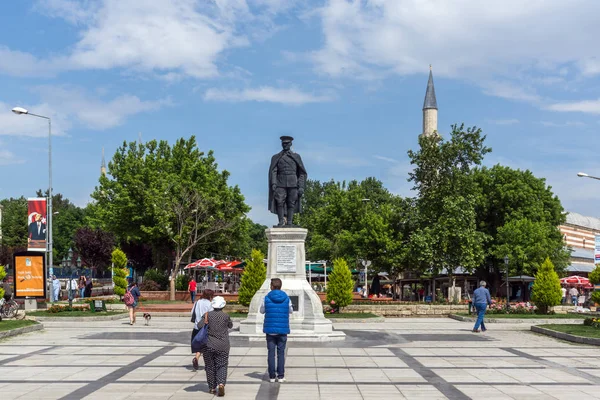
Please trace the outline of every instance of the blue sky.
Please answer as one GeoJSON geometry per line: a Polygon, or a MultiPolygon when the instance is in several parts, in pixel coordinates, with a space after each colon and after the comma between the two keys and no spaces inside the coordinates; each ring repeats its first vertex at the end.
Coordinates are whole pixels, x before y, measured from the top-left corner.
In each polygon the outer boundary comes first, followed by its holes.
{"type": "Polygon", "coordinates": [[[600,182],[575,177],[578,170],[600,176],[594,140],[600,127],[600,63],[598,49],[600,2],[589,0],[554,1],[388,0],[157,0],[149,3],[135,0],[48,0],[36,2],[13,2],[0,16],[0,197],[32,196],[38,188],[47,188],[47,130],[44,120],[11,114],[11,107],[20,106],[53,119],[53,187],[83,207],[97,183],[103,146],[108,160],[122,141],[164,139],[171,141],[194,133],[202,150],[214,149],[220,167],[231,171],[230,183],[239,185],[253,209],[250,217],[268,225],[275,221],[266,209],[266,182],[269,157],[280,149],[280,134],[295,136],[294,149],[302,155],[310,178],[346,180],[375,176],[396,194],[412,195],[406,179],[410,166],[406,152],[417,147],[429,64],[433,64],[441,134],[447,133],[453,123],[481,126],[493,151],[485,160],[488,165],[499,163],[532,171],[549,182],[567,210],[598,216],[596,205],[600,199],[600,182]]]}

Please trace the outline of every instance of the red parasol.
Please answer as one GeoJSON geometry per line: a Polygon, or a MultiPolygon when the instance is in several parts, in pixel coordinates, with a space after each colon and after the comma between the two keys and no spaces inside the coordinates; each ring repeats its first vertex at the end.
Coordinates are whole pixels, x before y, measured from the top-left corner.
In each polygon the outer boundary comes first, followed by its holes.
{"type": "Polygon", "coordinates": [[[568,276],[570,277],[561,278],[560,281],[563,284],[568,284],[578,286],[590,286],[590,283],[588,278],[579,276],[568,276]]]}

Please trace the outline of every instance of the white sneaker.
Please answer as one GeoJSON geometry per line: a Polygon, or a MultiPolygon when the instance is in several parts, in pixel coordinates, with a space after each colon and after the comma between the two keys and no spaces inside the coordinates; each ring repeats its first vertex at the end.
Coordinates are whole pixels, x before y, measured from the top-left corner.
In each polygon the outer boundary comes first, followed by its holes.
{"type": "Polygon", "coordinates": [[[276,379],[274,378],[270,379],[269,380],[270,383],[275,383],[276,381],[276,379]]]}
{"type": "Polygon", "coordinates": [[[279,378],[278,377],[277,382],[282,383],[286,382],[286,379],[284,378],[279,378]]]}

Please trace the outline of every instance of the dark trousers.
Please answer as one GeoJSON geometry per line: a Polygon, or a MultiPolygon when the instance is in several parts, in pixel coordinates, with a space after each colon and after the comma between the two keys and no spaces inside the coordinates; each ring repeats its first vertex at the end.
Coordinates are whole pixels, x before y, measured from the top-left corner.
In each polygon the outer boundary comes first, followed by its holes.
{"type": "Polygon", "coordinates": [[[282,334],[280,335],[266,335],[268,354],[268,371],[270,379],[279,378],[283,378],[285,373],[285,352],[287,340],[287,334],[282,334]],[[275,366],[275,350],[277,353],[277,366],[275,366]]]}
{"type": "Polygon", "coordinates": [[[226,385],[227,376],[228,360],[229,355],[228,353],[216,352],[211,349],[207,349],[203,354],[203,356],[209,389],[214,389],[220,384],[226,385]]]}
{"type": "Polygon", "coordinates": [[[196,292],[194,291],[190,291],[191,298],[191,302],[193,303],[195,302],[196,292]]]}

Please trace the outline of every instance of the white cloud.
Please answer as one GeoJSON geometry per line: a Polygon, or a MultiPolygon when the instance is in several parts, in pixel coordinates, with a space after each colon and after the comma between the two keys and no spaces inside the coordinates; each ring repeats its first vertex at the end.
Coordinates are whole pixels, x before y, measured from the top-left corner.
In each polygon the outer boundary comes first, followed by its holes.
{"type": "Polygon", "coordinates": [[[265,86],[253,89],[233,90],[225,90],[213,88],[208,89],[204,95],[204,99],[208,101],[241,102],[251,101],[279,103],[289,105],[300,105],[308,103],[316,103],[325,102],[333,100],[333,96],[329,95],[319,95],[303,92],[295,88],[277,88],[265,86]]]}
{"type": "MultiPolygon", "coordinates": [[[[0,149],[0,166],[6,165],[21,164],[25,162],[25,159],[19,158],[13,153],[5,149],[0,149]]],[[[0,147],[4,147],[4,143],[0,142],[0,147]]]]}
{"type": "Polygon", "coordinates": [[[548,127],[580,127],[585,126],[585,123],[584,123],[580,121],[568,121],[559,123],[555,122],[547,121],[540,121],[541,125],[548,127]]]}
{"type": "Polygon", "coordinates": [[[563,102],[552,104],[547,107],[548,110],[563,112],[578,112],[594,114],[600,114],[600,99],[595,100],[588,100],[569,102],[563,102]]]}
{"type": "Polygon", "coordinates": [[[519,123],[520,121],[517,119],[498,119],[494,120],[487,120],[487,122],[497,125],[514,125],[519,123]]]}
{"type": "Polygon", "coordinates": [[[76,124],[95,130],[102,130],[121,125],[129,116],[158,109],[171,104],[169,99],[154,101],[144,101],[133,95],[124,94],[109,100],[105,100],[91,96],[79,87],[46,85],[37,87],[33,90],[41,97],[41,102],[37,104],[17,104],[11,105],[0,102],[0,135],[11,136],[46,137],[48,133],[46,120],[26,115],[17,115],[11,112],[12,108],[17,105],[25,108],[33,113],[51,118],[52,122],[52,134],[57,136],[64,135],[76,124]]]}
{"type": "Polygon", "coordinates": [[[126,0],[78,1],[68,0],[37,1],[34,9],[50,17],[61,18],[79,28],[80,39],[61,54],[45,58],[0,46],[0,72],[16,76],[51,76],[64,71],[95,69],[103,70],[116,68],[162,76],[171,81],[182,77],[209,78],[220,75],[218,64],[224,52],[229,49],[248,45],[251,38],[263,38],[278,29],[273,21],[277,13],[287,11],[295,2],[290,0],[288,7],[277,6],[276,2],[268,0],[250,0],[251,8],[245,0],[171,0],[149,1],[126,0]]]}
{"type": "Polygon", "coordinates": [[[535,92],[535,85],[545,86],[564,83],[565,78],[574,79],[576,74],[600,74],[600,63],[588,55],[597,53],[596,37],[600,35],[600,25],[596,23],[600,8],[600,2],[577,0],[567,2],[506,0],[498,2],[485,2],[469,0],[327,0],[315,15],[321,20],[325,44],[308,55],[318,73],[341,78],[380,78],[393,74],[406,75],[426,72],[428,64],[433,64],[435,75],[467,80],[482,86],[488,94],[514,100],[538,103],[544,100],[535,92]],[[573,70],[573,76],[565,76],[569,69],[573,70]]]}

